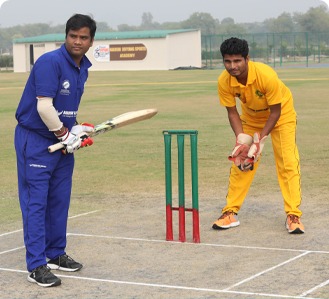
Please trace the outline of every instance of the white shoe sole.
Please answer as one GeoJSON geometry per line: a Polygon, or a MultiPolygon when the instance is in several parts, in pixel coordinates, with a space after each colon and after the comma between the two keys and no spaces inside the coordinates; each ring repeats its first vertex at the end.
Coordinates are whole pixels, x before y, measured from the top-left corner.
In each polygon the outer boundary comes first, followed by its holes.
{"type": "Polygon", "coordinates": [[[47,284],[43,283],[40,283],[34,279],[29,276],[28,275],[27,280],[32,283],[36,283],[38,285],[42,287],[48,287],[57,286],[61,284],[61,281],[59,281],[47,284]]]}
{"type": "Polygon", "coordinates": [[[240,222],[238,221],[234,222],[233,222],[228,225],[220,226],[218,226],[214,223],[213,227],[215,224],[216,226],[215,230],[216,229],[227,229],[239,226],[240,224],[240,222]]]}
{"type": "Polygon", "coordinates": [[[287,229],[290,234],[302,234],[305,232],[299,228],[297,228],[294,230],[290,230],[288,226],[286,226],[287,229]]]}
{"type": "Polygon", "coordinates": [[[57,270],[67,272],[75,272],[81,269],[83,267],[79,268],[69,268],[61,267],[55,264],[48,263],[47,266],[52,270],[57,270]]]}
{"type": "Polygon", "coordinates": [[[240,222],[238,221],[236,222],[232,222],[231,224],[224,226],[220,226],[220,228],[226,229],[239,226],[240,224],[240,222]]]}

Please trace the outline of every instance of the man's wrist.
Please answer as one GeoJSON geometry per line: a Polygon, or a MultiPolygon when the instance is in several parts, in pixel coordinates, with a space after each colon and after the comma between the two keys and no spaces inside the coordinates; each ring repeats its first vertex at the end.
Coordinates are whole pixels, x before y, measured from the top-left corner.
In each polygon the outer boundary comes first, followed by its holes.
{"type": "Polygon", "coordinates": [[[53,132],[56,137],[60,139],[61,138],[67,134],[68,130],[65,126],[63,126],[58,130],[53,132]]]}

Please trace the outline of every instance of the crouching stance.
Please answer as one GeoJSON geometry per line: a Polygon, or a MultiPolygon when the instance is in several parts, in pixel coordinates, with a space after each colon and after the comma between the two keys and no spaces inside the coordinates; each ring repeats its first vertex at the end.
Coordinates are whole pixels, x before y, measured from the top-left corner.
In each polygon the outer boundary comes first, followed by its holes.
{"type": "Polygon", "coordinates": [[[284,202],[284,208],[286,215],[286,227],[289,233],[304,233],[304,227],[300,219],[302,213],[299,207],[301,203],[301,189],[299,155],[296,143],[296,114],[293,103],[293,98],[290,90],[278,77],[275,71],[265,64],[250,61],[248,55],[249,49],[246,41],[236,38],[230,38],[222,43],[220,50],[223,58],[225,69],[218,79],[218,92],[220,100],[220,104],[226,107],[230,124],[236,138],[236,144],[229,158],[233,162],[230,172],[228,191],[226,199],[226,205],[222,210],[222,216],[212,224],[214,229],[226,229],[240,225],[237,215],[247,194],[256,173],[263,148],[271,137],[278,179],[284,202]],[[236,101],[241,103],[241,116],[236,107],[236,101]]]}

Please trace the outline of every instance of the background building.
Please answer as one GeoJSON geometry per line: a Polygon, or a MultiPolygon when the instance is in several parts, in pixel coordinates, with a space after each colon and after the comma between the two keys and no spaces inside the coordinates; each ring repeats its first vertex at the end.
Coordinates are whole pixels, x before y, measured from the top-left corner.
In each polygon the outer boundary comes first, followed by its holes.
{"type": "MultiPolygon", "coordinates": [[[[89,70],[95,71],[106,70],[169,70],[179,68],[201,68],[202,61],[201,56],[201,34],[200,30],[190,29],[184,30],[166,30],[144,31],[118,32],[106,32],[96,33],[93,45],[86,54],[94,66],[89,70]]],[[[49,34],[40,36],[16,39],[13,42],[13,50],[14,72],[29,72],[34,63],[42,54],[59,48],[65,42],[65,34],[49,34]]]]}

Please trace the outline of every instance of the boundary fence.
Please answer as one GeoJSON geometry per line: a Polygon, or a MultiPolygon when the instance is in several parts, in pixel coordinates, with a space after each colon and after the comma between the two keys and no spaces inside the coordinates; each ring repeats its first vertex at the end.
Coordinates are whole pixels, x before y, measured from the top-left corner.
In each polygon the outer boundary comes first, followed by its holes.
{"type": "Polygon", "coordinates": [[[302,32],[294,33],[263,33],[232,35],[204,35],[201,37],[202,41],[202,53],[203,67],[208,68],[219,68],[223,67],[221,54],[219,49],[221,44],[224,40],[233,36],[247,40],[249,45],[249,55],[252,60],[266,63],[274,67],[285,67],[289,66],[300,67],[329,66],[329,32],[316,33],[302,32]]]}

